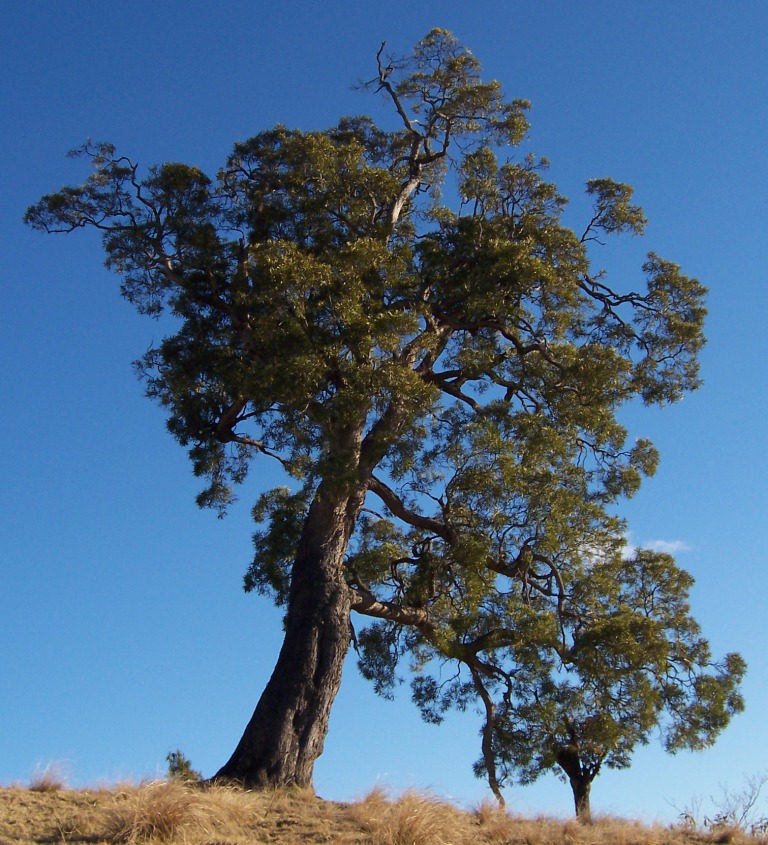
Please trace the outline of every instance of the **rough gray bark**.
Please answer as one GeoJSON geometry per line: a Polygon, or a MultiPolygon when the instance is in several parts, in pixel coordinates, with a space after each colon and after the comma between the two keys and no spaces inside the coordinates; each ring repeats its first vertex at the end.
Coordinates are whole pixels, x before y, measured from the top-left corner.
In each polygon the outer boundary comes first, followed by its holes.
{"type": "Polygon", "coordinates": [[[285,638],[276,666],[239,743],[228,762],[216,773],[215,779],[233,780],[253,788],[295,785],[311,788],[314,763],[322,752],[332,704],[340,686],[343,665],[350,643],[350,596],[344,575],[343,562],[352,529],[364,500],[365,490],[358,485],[350,491],[342,485],[322,484],[311,506],[305,522],[293,570],[285,624],[285,638]]]}

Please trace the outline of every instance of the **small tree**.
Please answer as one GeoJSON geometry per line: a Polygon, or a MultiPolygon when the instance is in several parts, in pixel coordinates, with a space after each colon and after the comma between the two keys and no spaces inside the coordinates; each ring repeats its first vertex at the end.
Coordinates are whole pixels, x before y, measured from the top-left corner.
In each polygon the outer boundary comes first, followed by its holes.
{"type": "Polygon", "coordinates": [[[671,556],[641,549],[632,557],[594,561],[567,587],[568,609],[548,631],[539,624],[546,611],[540,610],[536,628],[545,636],[510,644],[472,676],[478,693],[486,703],[488,746],[475,770],[497,785],[515,777],[522,784],[533,782],[545,771],[556,770],[571,783],[577,818],[590,821],[590,786],[602,767],[628,768],[634,748],[647,743],[652,732],[660,727],[666,751],[698,750],[711,745],[733,715],[744,708],[738,689],[746,667],[740,655],[730,654],[715,663],[687,604],[693,578],[675,565],[671,556]]]}
{"type": "Polygon", "coordinates": [[[202,777],[200,773],[192,768],[191,761],[185,756],[181,750],[177,749],[176,751],[169,752],[166,757],[166,761],[168,765],[168,777],[172,780],[177,780],[194,783],[202,781],[202,777]]]}
{"type": "Polygon", "coordinates": [[[395,122],[383,129],[366,117],[346,118],[325,132],[301,132],[278,126],[237,145],[215,179],[192,166],[170,163],[143,171],[109,144],[87,144],[80,152],[95,168],[85,183],[44,197],[26,213],[28,224],[53,233],[89,227],[102,231],[108,266],[122,276],[122,293],[145,314],[171,311],[173,332],[138,362],[149,395],[167,410],[169,431],[188,449],[195,473],[207,481],[199,505],[224,510],[255,460],[274,459],[285,468],[287,486],[265,492],[256,503],[255,555],[244,584],[285,606],[285,638],[277,664],[239,744],[218,775],[252,785],[310,784],[351,640],[350,611],[372,621],[358,636],[364,671],[385,692],[399,656],[409,651],[417,663],[439,655],[483,674],[483,654],[516,639],[552,624],[548,611],[539,619],[535,595],[555,601],[557,618],[567,619],[566,581],[583,571],[583,548],[613,547],[624,528],[612,509],[655,467],[656,453],[646,440],[630,446],[615,413],[628,400],[670,403],[698,385],[696,357],[702,343],[704,288],[675,265],[651,253],[637,279],[611,287],[589,261],[600,237],[642,231],[645,221],[629,186],[605,178],[587,182],[592,209],[578,234],[560,221],[566,201],[544,177],[546,161],[512,154],[527,132],[526,101],[505,99],[498,82],[483,82],[476,58],[446,31],[433,29],[405,58],[378,53],[376,74],[368,87],[384,96],[395,122]]]}

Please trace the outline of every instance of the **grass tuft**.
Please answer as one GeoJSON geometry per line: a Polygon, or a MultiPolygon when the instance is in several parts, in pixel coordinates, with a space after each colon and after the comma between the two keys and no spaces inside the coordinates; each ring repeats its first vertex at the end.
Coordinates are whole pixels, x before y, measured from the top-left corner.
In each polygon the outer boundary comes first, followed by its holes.
{"type": "Polygon", "coordinates": [[[521,826],[521,820],[514,818],[500,806],[496,800],[486,799],[474,808],[472,815],[482,837],[491,845],[500,845],[511,841],[514,834],[519,834],[521,826]]]}
{"type": "Polygon", "coordinates": [[[201,836],[213,841],[221,842],[232,836],[236,837],[254,826],[263,816],[262,799],[254,794],[236,788],[211,786],[205,788],[181,781],[147,783],[139,788],[116,793],[106,813],[103,825],[103,837],[113,843],[137,843],[151,841],[167,842],[178,838],[184,840],[201,836]]]}
{"type": "Polygon", "coordinates": [[[113,842],[124,843],[152,840],[168,841],[181,833],[182,829],[193,821],[194,809],[186,788],[177,784],[160,782],[149,784],[132,792],[121,792],[116,795],[114,804],[108,811],[104,828],[104,837],[113,842]]]}
{"type": "Polygon", "coordinates": [[[66,789],[67,785],[65,771],[63,764],[59,762],[49,762],[46,766],[41,768],[40,765],[36,765],[35,770],[30,780],[29,789],[34,792],[57,792],[66,789]]]}
{"type": "Polygon", "coordinates": [[[376,788],[357,804],[349,808],[350,815],[370,837],[374,845],[450,845],[467,841],[468,825],[466,815],[430,794],[409,790],[404,792],[397,801],[389,801],[384,790],[376,788]]]}

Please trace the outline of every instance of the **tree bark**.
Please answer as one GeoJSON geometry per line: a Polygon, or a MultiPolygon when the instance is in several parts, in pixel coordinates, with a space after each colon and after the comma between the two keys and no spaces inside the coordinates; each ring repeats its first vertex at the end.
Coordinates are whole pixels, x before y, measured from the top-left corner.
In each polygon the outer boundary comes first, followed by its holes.
{"type": "Polygon", "coordinates": [[[574,799],[575,812],[578,821],[585,824],[592,824],[590,800],[591,784],[595,774],[584,770],[578,752],[569,747],[559,750],[557,757],[557,762],[566,774],[568,776],[574,799]]]}
{"type": "Polygon", "coordinates": [[[590,803],[591,779],[584,777],[578,778],[569,778],[570,784],[572,789],[576,816],[578,821],[585,824],[591,824],[592,820],[590,803]]]}
{"type": "Polygon", "coordinates": [[[477,664],[469,663],[469,667],[475,688],[485,707],[486,717],[481,733],[482,739],[481,748],[489,786],[497,801],[500,808],[504,809],[506,805],[498,778],[496,763],[496,756],[493,745],[493,740],[495,724],[496,707],[482,680],[477,664]]]}
{"type": "Polygon", "coordinates": [[[350,643],[350,596],[344,573],[344,556],[356,521],[365,498],[365,484],[346,484],[337,480],[321,483],[305,521],[292,572],[291,586],[285,621],[285,638],[275,668],[240,741],[230,759],[213,778],[234,780],[248,787],[259,788],[292,785],[312,788],[313,766],[323,749],[331,707],[340,686],[343,665],[350,643]]]}

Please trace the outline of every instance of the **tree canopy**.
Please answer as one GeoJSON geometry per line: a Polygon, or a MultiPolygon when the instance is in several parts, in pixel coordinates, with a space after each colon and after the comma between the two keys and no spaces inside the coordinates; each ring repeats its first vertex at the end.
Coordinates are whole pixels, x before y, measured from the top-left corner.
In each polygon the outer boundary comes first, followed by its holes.
{"type": "MultiPolygon", "coordinates": [[[[568,631],[577,595],[602,595],[590,565],[597,556],[612,560],[625,527],[614,508],[656,467],[657,453],[647,440],[631,441],[616,412],[631,399],[664,406],[698,386],[697,354],[703,343],[704,287],[652,252],[634,278],[612,283],[592,262],[603,238],[643,232],[645,220],[629,186],[604,177],[586,183],[592,209],[577,232],[561,221],[566,200],[546,178],[546,160],[514,154],[527,132],[527,101],[506,99],[498,82],[483,82],[477,59],[447,31],[434,29],[405,57],[378,52],[376,75],[366,87],[382,95],[393,117],[387,128],[366,117],[345,117],[329,130],[308,132],[277,126],[237,145],[215,178],[190,165],[169,163],[143,170],[108,143],[88,143],[79,151],[94,167],[85,183],[45,196],[27,212],[26,222],[44,231],[101,230],[108,267],[122,277],[122,294],[146,315],[168,311],[175,319],[173,331],[137,363],[149,396],[165,407],[169,431],[189,452],[195,474],[206,480],[198,504],[224,511],[255,460],[277,459],[286,471],[286,486],[263,492],[255,505],[255,554],[244,583],[286,607],[286,639],[273,674],[237,749],[218,775],[251,784],[310,783],[351,638],[350,611],[371,622],[354,636],[363,672],[386,693],[402,656],[426,669],[439,660],[459,661],[471,678],[491,679],[514,641],[516,662],[550,636],[568,631]]],[[[417,702],[425,707],[438,694],[422,672],[414,685],[417,702]]]]}
{"type": "Polygon", "coordinates": [[[707,642],[690,613],[689,592],[694,580],[667,554],[640,549],[628,556],[622,549],[612,556],[594,558],[568,580],[567,611],[557,616],[538,601],[526,606],[527,623],[522,629],[508,625],[505,640],[499,635],[494,651],[483,656],[471,669],[471,684],[438,684],[433,676],[419,679],[420,703],[427,718],[439,719],[447,707],[462,702],[461,696],[477,696],[484,706],[483,755],[476,765],[476,774],[486,776],[495,792],[507,781],[529,784],[551,769],[570,781],[578,818],[590,820],[590,785],[603,766],[616,769],[629,767],[634,747],[646,744],[658,729],[667,752],[708,748],[744,704],[738,689],[746,668],[740,655],[732,653],[715,662],[707,642]]]}

